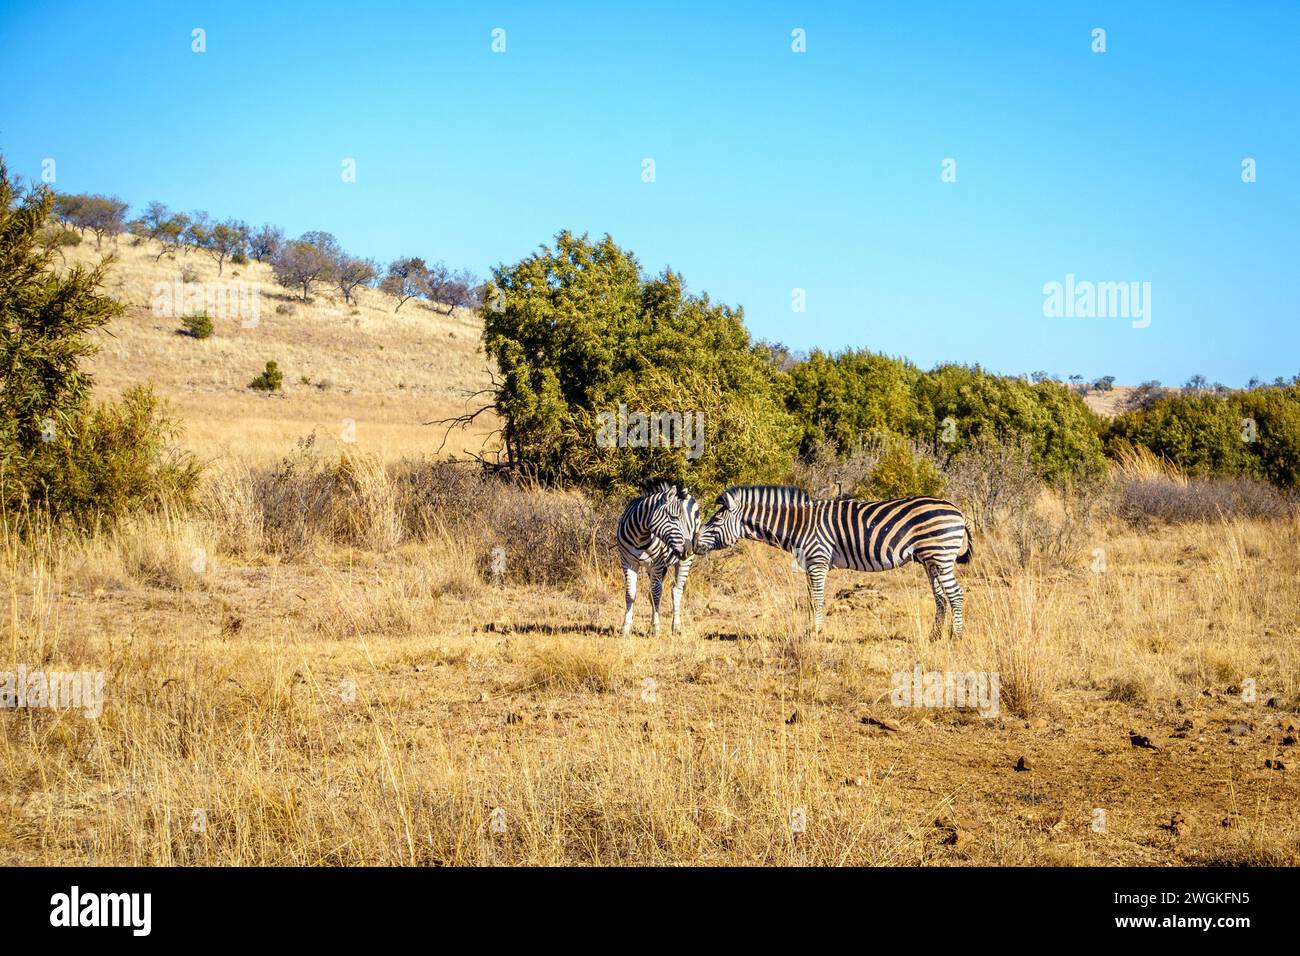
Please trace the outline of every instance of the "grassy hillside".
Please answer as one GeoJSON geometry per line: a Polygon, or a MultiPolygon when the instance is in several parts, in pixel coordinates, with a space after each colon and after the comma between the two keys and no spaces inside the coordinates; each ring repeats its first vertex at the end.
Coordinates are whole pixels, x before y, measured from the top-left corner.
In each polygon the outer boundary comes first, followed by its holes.
{"type": "Polygon", "coordinates": [[[1121,411],[1130,394],[1135,390],[1135,386],[1122,386],[1116,385],[1108,392],[1103,392],[1092,390],[1084,398],[1084,402],[1092,412],[1105,417],[1113,417],[1121,411]]]}
{"type": "MultiPolygon", "coordinates": [[[[150,310],[154,285],[177,282],[183,269],[193,270],[196,282],[218,281],[216,262],[195,251],[155,261],[158,245],[122,236],[116,244],[106,243],[102,251],[115,254],[106,289],[129,308],[98,337],[102,350],[91,363],[100,394],[116,393],[133,384],[151,380],[174,405],[186,423],[186,444],[207,460],[233,454],[250,461],[280,458],[298,437],[317,431],[319,442],[341,442],[345,419],[355,421],[355,448],[389,459],[436,451],[445,430],[421,424],[465,411],[465,393],[488,385],[488,364],[480,346],[481,325],[474,314],[460,310],[449,316],[422,302],[409,301],[394,315],[395,299],[368,288],[358,292],[356,306],[346,305],[338,292],[321,285],[308,304],[276,284],[268,264],[226,265],[222,280],[260,284],[260,324],[244,329],[236,318],[215,318],[215,335],[202,341],[181,333],[180,319],[156,315],[150,310]],[[245,387],[269,360],[277,361],[284,374],[283,393],[267,395],[245,387]]],[[[478,450],[495,424],[484,415],[470,432],[453,432],[447,450],[478,450]]],[[[90,240],[66,252],[67,264],[96,262],[99,254],[90,240]]]]}

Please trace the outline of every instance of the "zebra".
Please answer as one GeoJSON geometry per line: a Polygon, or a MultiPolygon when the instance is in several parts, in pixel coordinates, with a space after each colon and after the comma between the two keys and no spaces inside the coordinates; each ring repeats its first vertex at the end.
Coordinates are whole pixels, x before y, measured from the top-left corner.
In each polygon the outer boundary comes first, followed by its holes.
{"type": "Polygon", "coordinates": [[[954,563],[969,563],[974,548],[962,511],[946,500],[924,496],[865,502],[845,495],[830,499],[816,499],[794,486],[746,486],[729,488],[718,497],[719,510],[703,525],[696,539],[696,554],[732,546],[741,538],[759,540],[795,554],[796,564],[806,572],[817,633],[823,628],[826,576],[831,567],[882,572],[916,560],[927,572],[936,604],[936,616],[930,638],[941,636],[947,604],[952,610],[952,637],[962,636],[964,593],[953,574],[954,563]]]}
{"type": "Polygon", "coordinates": [[[616,537],[626,585],[626,608],[622,631],[625,636],[631,631],[636,593],[638,568],[643,564],[647,565],[651,591],[652,628],[654,634],[659,634],[659,608],[663,579],[669,567],[676,567],[672,596],[672,633],[681,630],[681,603],[692,562],[694,540],[699,528],[699,504],[684,487],[679,487],[665,479],[654,479],[642,485],[642,494],[628,504],[619,522],[616,537]]]}

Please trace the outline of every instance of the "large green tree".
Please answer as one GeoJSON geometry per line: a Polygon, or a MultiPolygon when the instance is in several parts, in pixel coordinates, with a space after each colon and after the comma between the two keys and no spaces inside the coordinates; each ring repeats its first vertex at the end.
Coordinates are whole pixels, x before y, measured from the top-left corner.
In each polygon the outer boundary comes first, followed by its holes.
{"type": "Polygon", "coordinates": [[[519,263],[497,267],[483,294],[484,343],[501,376],[494,398],[510,463],[544,480],[625,488],[653,472],[689,482],[706,493],[734,481],[780,479],[788,470],[798,436],[794,421],[784,406],[782,376],[745,330],[742,311],[688,292],[680,275],[669,270],[647,277],[633,254],[617,246],[608,235],[597,241],[565,231],[519,263]],[[668,444],[641,441],[635,427],[624,428],[625,420],[638,414],[679,417],[680,431],[660,430],[659,435],[679,439],[668,444]],[[703,435],[693,431],[702,421],[703,435]]]}

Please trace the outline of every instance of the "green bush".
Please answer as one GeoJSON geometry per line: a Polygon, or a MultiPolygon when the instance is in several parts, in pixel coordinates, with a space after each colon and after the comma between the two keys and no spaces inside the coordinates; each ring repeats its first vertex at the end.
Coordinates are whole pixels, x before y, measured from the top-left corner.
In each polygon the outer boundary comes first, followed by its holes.
{"type": "Polygon", "coordinates": [[[205,314],[201,313],[185,317],[182,324],[187,334],[196,339],[205,339],[211,337],[214,333],[214,325],[210,317],[205,314]]]}
{"type": "Polygon", "coordinates": [[[918,448],[913,448],[906,440],[896,439],[887,443],[879,460],[871,471],[866,481],[853,492],[856,496],[876,500],[920,495],[939,496],[944,495],[945,481],[933,457],[925,454],[918,448]]]}
{"type": "Polygon", "coordinates": [[[1146,407],[1132,410],[1114,419],[1105,431],[1107,449],[1118,450],[1126,444],[1141,446],[1176,465],[1185,474],[1202,477],[1262,477],[1283,488],[1300,487],[1300,385],[1260,387],[1248,391],[1223,394],[1165,394],[1146,407]]]}
{"type": "Polygon", "coordinates": [[[149,386],[137,386],[124,393],[120,401],[94,403],[77,412],[66,425],[41,444],[27,460],[21,479],[12,473],[4,474],[4,496],[9,509],[38,506],[55,518],[86,526],[113,521],[135,510],[189,506],[201,472],[191,456],[172,446],[180,427],[149,386]]]}
{"type": "Polygon", "coordinates": [[[562,231],[555,243],[511,266],[498,266],[483,295],[484,344],[501,373],[492,405],[502,417],[505,451],[510,465],[547,483],[579,483],[627,491],[649,474],[666,475],[707,494],[736,481],[779,480],[789,472],[798,435],[794,419],[785,407],[786,378],[750,339],[741,311],[686,292],[682,277],[668,270],[654,277],[644,275],[636,259],[607,236],[597,243],[562,231]],[[679,422],[678,440],[662,444],[642,440],[633,418],[641,413],[679,422]]]}
{"type": "Polygon", "coordinates": [[[89,335],[124,310],[120,304],[99,292],[110,258],[89,270],[77,265],[60,275],[49,268],[55,245],[44,241],[41,232],[55,204],[51,192],[39,187],[20,197],[0,156],[0,343],[0,505],[9,516],[35,511],[87,526],[113,520],[134,509],[187,503],[198,477],[198,468],[188,456],[174,452],[170,445],[177,425],[146,386],[130,390],[117,402],[90,403],[93,380],[80,361],[96,351],[89,335]]]}
{"type": "Polygon", "coordinates": [[[1300,384],[1283,387],[1266,387],[1231,395],[1228,400],[1235,408],[1241,420],[1242,436],[1255,460],[1254,471],[1275,484],[1287,488],[1300,488],[1300,384]]]}
{"type": "Polygon", "coordinates": [[[804,455],[828,440],[846,454],[865,433],[882,431],[918,441],[945,459],[958,455],[967,444],[983,434],[1000,441],[1022,436],[1027,439],[1036,465],[1050,481],[1068,480],[1097,473],[1102,465],[1101,424],[1078,396],[1060,383],[1045,379],[1035,382],[988,373],[976,366],[944,365],[924,373],[907,361],[863,351],[849,350],[832,356],[817,351],[790,372],[788,406],[802,429],[800,449],[804,455]]]}
{"type": "Polygon", "coordinates": [[[788,406],[801,428],[800,453],[805,456],[825,441],[847,451],[861,436],[883,430],[898,435],[916,436],[924,432],[929,423],[922,420],[916,400],[918,383],[924,374],[909,362],[862,350],[847,350],[835,356],[814,349],[807,360],[791,368],[788,406]]]}
{"type": "Polygon", "coordinates": [[[1101,420],[1089,410],[1080,397],[1063,384],[1049,380],[1032,383],[1020,378],[995,375],[981,370],[980,366],[942,365],[920,377],[917,384],[917,406],[920,420],[926,423],[923,432],[912,437],[929,440],[947,456],[958,454],[972,440],[985,434],[1001,442],[1023,437],[1028,440],[1034,462],[1048,482],[1058,482],[1092,477],[1101,471],[1104,462],[1100,438],[1101,420]]]}
{"type": "Polygon", "coordinates": [[[1117,450],[1125,442],[1145,447],[1158,456],[1167,459],[1189,476],[1259,475],[1258,464],[1243,436],[1242,416],[1232,402],[1215,395],[1170,394],[1159,399],[1146,409],[1127,412],[1114,419],[1106,430],[1107,447],[1117,450]]]}
{"type": "Polygon", "coordinates": [[[268,361],[263,372],[249,382],[248,387],[256,390],[267,391],[280,391],[283,383],[283,375],[276,361],[268,361]]]}

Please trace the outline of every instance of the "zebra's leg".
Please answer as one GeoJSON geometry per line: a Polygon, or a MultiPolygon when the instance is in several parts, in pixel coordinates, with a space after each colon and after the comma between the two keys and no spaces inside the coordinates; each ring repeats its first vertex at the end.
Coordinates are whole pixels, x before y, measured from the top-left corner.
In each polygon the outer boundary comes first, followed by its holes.
{"type": "Polygon", "coordinates": [[[689,555],[677,565],[672,592],[672,632],[676,633],[681,630],[682,622],[682,605],[686,584],[693,558],[693,555],[689,555]]]}
{"type": "Polygon", "coordinates": [[[963,614],[964,604],[964,595],[963,590],[953,575],[952,566],[950,565],[941,572],[940,579],[952,610],[952,635],[954,639],[961,638],[964,624],[963,614]]]}
{"type": "Polygon", "coordinates": [[[925,568],[931,585],[936,607],[936,614],[930,634],[930,640],[936,640],[942,636],[947,607],[947,600],[945,590],[940,578],[940,568],[935,565],[926,565],[925,568]]]}
{"type": "Polygon", "coordinates": [[[813,612],[814,633],[821,633],[824,617],[825,593],[825,586],[829,565],[818,563],[808,567],[807,572],[808,585],[813,612]]]}
{"type": "Polygon", "coordinates": [[[666,571],[666,565],[662,563],[653,563],[649,569],[650,584],[651,590],[652,634],[658,635],[660,627],[659,607],[662,593],[662,586],[664,575],[666,571]]]}
{"type": "Polygon", "coordinates": [[[637,567],[624,562],[623,567],[625,579],[625,590],[626,608],[622,631],[624,636],[630,635],[633,618],[633,610],[637,588],[637,567]]]}

